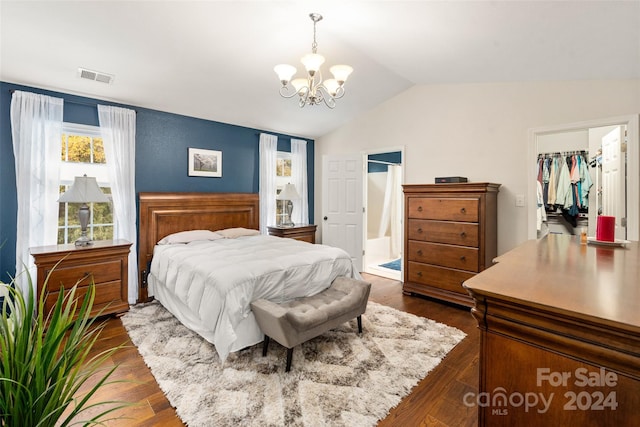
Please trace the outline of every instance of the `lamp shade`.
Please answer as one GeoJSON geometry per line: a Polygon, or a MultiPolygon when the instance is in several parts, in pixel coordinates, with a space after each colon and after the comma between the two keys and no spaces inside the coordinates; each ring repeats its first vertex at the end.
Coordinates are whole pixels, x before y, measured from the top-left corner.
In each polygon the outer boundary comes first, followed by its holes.
{"type": "Polygon", "coordinates": [[[347,65],[336,65],[332,67],[331,66],[330,71],[336,80],[341,84],[342,84],[346,81],[348,77],[352,72],[353,68],[347,65]]]}
{"type": "Polygon", "coordinates": [[[325,59],[322,55],[314,53],[310,53],[303,56],[301,60],[302,63],[305,67],[308,73],[312,76],[319,70],[321,65],[324,63],[325,59]]]}
{"type": "Polygon", "coordinates": [[[336,96],[340,85],[338,81],[334,79],[328,79],[323,82],[323,84],[331,96],[336,96]]]}
{"type": "Polygon", "coordinates": [[[281,191],[277,196],[276,199],[279,200],[296,200],[300,198],[300,197],[294,185],[290,183],[287,183],[281,191]]]}
{"type": "Polygon", "coordinates": [[[63,193],[57,201],[61,203],[68,202],[72,203],[109,202],[109,198],[100,190],[95,177],[87,177],[86,175],[81,177],[75,176],[73,185],[64,194],[63,193]]]}
{"type": "Polygon", "coordinates": [[[290,65],[286,64],[279,64],[274,67],[274,71],[277,73],[279,80],[285,84],[290,81],[293,76],[296,72],[296,68],[290,65]]]}

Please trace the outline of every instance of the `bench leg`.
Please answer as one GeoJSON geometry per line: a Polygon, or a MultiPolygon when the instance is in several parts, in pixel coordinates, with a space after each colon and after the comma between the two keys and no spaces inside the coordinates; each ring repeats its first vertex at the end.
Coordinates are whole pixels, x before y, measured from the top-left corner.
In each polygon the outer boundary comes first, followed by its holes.
{"type": "Polygon", "coordinates": [[[362,320],[361,315],[359,316],[357,316],[358,332],[360,334],[362,334],[362,320]]]}
{"type": "Polygon", "coordinates": [[[267,354],[267,351],[270,339],[266,334],[263,343],[263,348],[262,355],[264,358],[267,354]]]}
{"type": "Polygon", "coordinates": [[[287,372],[289,372],[291,367],[292,359],[293,348],[288,348],[287,351],[286,371],[287,372]]]}

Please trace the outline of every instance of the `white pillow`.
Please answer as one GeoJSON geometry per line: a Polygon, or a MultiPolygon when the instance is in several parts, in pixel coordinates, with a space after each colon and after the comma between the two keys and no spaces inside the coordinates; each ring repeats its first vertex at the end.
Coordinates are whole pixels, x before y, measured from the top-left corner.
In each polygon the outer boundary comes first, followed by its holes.
{"type": "Polygon", "coordinates": [[[239,227],[240,228],[230,228],[222,230],[218,230],[217,233],[227,238],[231,239],[239,237],[248,236],[252,236],[259,235],[260,231],[258,230],[239,227]]]}
{"type": "Polygon", "coordinates": [[[168,235],[162,239],[156,244],[160,245],[175,244],[188,243],[194,241],[211,240],[215,240],[224,238],[225,237],[215,232],[208,230],[189,230],[168,235]]]}

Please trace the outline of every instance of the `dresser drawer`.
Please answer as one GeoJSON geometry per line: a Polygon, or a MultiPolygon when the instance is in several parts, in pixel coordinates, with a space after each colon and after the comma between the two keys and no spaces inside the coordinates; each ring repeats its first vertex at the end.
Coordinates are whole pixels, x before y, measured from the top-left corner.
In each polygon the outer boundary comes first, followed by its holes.
{"type": "MultiPolygon", "coordinates": [[[[93,306],[93,311],[96,311],[110,304],[120,304],[122,299],[121,292],[121,283],[119,279],[118,281],[96,284],[95,287],[96,291],[93,306]]],[[[54,305],[60,294],[59,287],[51,287],[49,292],[46,296],[45,301],[45,312],[49,312],[54,305]]],[[[90,286],[77,287],[75,297],[82,301],[90,286]]],[[[66,286],[67,288],[71,288],[73,286],[66,286]]]]}
{"type": "Polygon", "coordinates": [[[473,247],[478,247],[479,243],[478,234],[479,225],[476,223],[466,223],[446,221],[421,220],[417,219],[410,219],[408,223],[408,239],[466,246],[473,247]]]}
{"type": "Polygon", "coordinates": [[[408,205],[408,214],[409,218],[471,222],[478,222],[479,214],[479,200],[476,198],[447,198],[425,197],[410,197],[408,205]]]}
{"type": "Polygon", "coordinates": [[[412,241],[408,241],[408,260],[440,266],[475,272],[479,272],[479,250],[476,248],[457,246],[435,243],[412,241]]]}
{"type": "MultiPolygon", "coordinates": [[[[79,285],[84,286],[88,285],[92,279],[95,284],[117,281],[120,281],[122,277],[122,266],[120,260],[109,260],[111,261],[98,262],[85,265],[71,265],[67,266],[63,263],[59,265],[52,271],[47,284],[47,288],[51,291],[59,290],[61,283],[66,288],[70,288],[80,281],[79,285]]],[[[45,273],[48,274],[51,270],[47,269],[45,273]]]]}
{"type": "Polygon", "coordinates": [[[408,262],[408,280],[415,283],[436,286],[439,288],[455,292],[466,294],[466,290],[462,287],[462,283],[474,276],[474,273],[440,267],[414,262],[408,262]]]}

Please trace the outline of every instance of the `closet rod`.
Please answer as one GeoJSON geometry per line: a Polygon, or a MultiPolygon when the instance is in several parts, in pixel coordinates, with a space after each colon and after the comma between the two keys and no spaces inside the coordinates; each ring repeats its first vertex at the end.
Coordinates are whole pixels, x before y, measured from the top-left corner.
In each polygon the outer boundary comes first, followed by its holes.
{"type": "Polygon", "coordinates": [[[395,163],[383,161],[375,160],[368,159],[367,162],[369,162],[381,164],[392,165],[401,166],[401,163],[395,163]]]}
{"type": "Polygon", "coordinates": [[[585,156],[588,154],[588,150],[571,150],[567,151],[559,151],[542,153],[538,153],[538,157],[551,156],[560,156],[577,155],[581,155],[585,156]]]}
{"type": "MultiPolygon", "coordinates": [[[[97,106],[100,102],[91,103],[89,102],[75,101],[73,100],[63,99],[64,103],[70,103],[72,104],[88,106],[97,108],[97,106]]],[[[119,106],[124,104],[120,104],[109,101],[105,101],[103,102],[108,102],[111,104],[115,104],[115,106],[119,106]]],[[[137,113],[138,112],[134,109],[129,107],[123,107],[121,108],[126,108],[130,110],[132,110],[137,113]]],[[[12,94],[17,90],[15,89],[11,89],[8,93],[12,94]]],[[[28,92],[29,91],[22,91],[24,92],[28,92]]]]}

